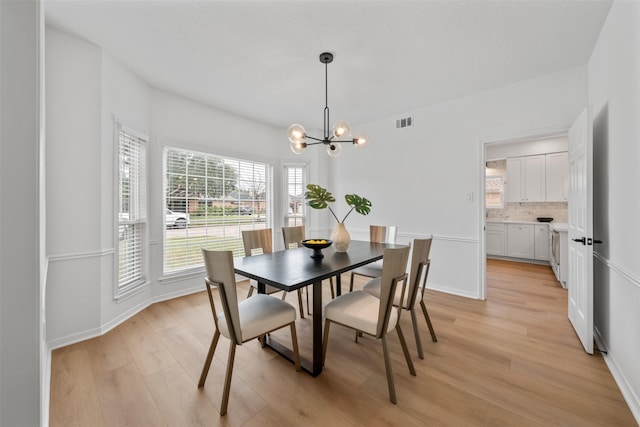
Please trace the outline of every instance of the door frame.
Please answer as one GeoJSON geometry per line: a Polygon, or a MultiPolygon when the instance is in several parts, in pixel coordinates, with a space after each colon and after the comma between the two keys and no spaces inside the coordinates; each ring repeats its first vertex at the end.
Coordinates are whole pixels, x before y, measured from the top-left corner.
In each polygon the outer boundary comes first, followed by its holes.
{"type": "Polygon", "coordinates": [[[545,129],[535,129],[497,137],[488,137],[479,139],[480,160],[478,167],[479,195],[480,203],[478,203],[479,245],[480,285],[478,294],[480,300],[486,300],[486,243],[485,238],[486,216],[485,217],[486,207],[485,170],[487,161],[486,148],[488,145],[497,144],[517,143],[521,142],[538,140],[548,138],[568,135],[569,128],[565,127],[557,127],[545,129]]]}

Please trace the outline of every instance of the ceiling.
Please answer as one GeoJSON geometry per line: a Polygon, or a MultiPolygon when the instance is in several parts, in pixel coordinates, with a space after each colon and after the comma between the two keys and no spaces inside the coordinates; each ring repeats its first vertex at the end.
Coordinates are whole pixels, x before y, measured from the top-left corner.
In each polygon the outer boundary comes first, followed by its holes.
{"type": "Polygon", "coordinates": [[[611,0],[485,1],[481,0],[383,1],[334,1],[104,0],[44,0],[46,23],[99,45],[151,85],[245,117],[280,127],[298,122],[310,129],[322,127],[325,98],[324,69],[318,58],[322,51],[334,52],[334,61],[328,66],[330,120],[342,118],[356,125],[380,118],[411,113],[414,109],[586,63],[611,6],[611,0]]]}

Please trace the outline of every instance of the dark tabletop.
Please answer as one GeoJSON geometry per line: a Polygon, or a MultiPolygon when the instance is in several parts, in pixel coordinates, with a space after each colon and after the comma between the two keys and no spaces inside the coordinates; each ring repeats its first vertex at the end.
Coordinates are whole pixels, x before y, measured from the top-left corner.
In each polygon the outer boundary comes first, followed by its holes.
{"type": "Polygon", "coordinates": [[[324,258],[318,260],[311,258],[313,250],[304,247],[265,254],[239,258],[234,259],[235,272],[241,275],[286,291],[291,291],[375,261],[382,258],[385,247],[397,247],[402,245],[387,244],[364,241],[351,241],[348,252],[342,253],[335,252],[332,246],[322,250],[324,258]]]}

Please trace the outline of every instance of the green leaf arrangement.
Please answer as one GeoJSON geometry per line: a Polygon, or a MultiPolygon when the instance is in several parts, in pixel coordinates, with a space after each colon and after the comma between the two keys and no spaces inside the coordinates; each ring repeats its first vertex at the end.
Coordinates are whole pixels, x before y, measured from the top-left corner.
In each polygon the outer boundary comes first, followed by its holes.
{"type": "Polygon", "coordinates": [[[351,208],[340,222],[338,218],[329,204],[335,202],[335,198],[327,189],[315,184],[309,184],[305,187],[309,190],[305,192],[305,200],[307,200],[307,205],[315,209],[325,209],[327,207],[338,223],[343,223],[354,210],[361,215],[368,215],[370,212],[372,204],[369,200],[356,194],[349,194],[345,195],[345,201],[351,208]]]}

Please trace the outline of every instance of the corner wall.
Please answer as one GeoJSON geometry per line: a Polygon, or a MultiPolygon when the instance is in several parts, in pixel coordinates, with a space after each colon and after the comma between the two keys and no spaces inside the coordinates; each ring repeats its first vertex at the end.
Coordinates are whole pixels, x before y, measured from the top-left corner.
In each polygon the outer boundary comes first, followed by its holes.
{"type": "Polygon", "coordinates": [[[615,1],[608,16],[588,64],[589,82],[589,102],[592,106],[594,129],[593,137],[594,237],[605,242],[594,247],[594,324],[598,346],[608,351],[605,359],[636,419],[640,423],[640,285],[640,249],[637,244],[640,233],[640,195],[636,187],[640,177],[638,166],[640,153],[640,2],[615,1]]]}
{"type": "Polygon", "coordinates": [[[43,191],[40,173],[42,95],[41,79],[42,65],[41,60],[42,10],[40,1],[4,1],[0,2],[0,426],[36,426],[47,423],[47,403],[43,397],[48,396],[46,344],[43,340],[43,316],[41,312],[41,295],[46,267],[41,246],[43,242],[40,213],[41,196],[43,191]]]}

